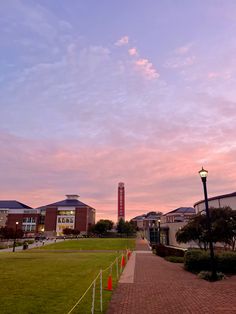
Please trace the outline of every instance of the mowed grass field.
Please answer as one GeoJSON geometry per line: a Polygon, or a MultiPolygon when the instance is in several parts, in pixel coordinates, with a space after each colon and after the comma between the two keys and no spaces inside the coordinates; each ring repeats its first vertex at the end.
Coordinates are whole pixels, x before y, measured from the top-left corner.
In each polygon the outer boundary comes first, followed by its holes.
{"type": "MultiPolygon", "coordinates": [[[[81,251],[77,252],[70,252],[71,246],[68,244],[75,241],[66,241],[51,245],[53,251],[50,251],[49,246],[44,246],[45,252],[38,249],[13,253],[4,252],[0,253],[0,293],[1,297],[0,308],[0,314],[35,314],[39,313],[56,314],[66,314],[83,294],[100,270],[108,267],[120,254],[117,252],[102,252],[90,253],[81,251]],[[55,251],[55,247],[62,245],[64,243],[63,252],[55,251]],[[68,252],[64,251],[68,248],[68,252]],[[67,248],[64,247],[67,243],[67,248]]],[[[91,313],[92,288],[82,302],[72,313],[91,313]]],[[[121,249],[126,249],[126,242],[122,239],[109,239],[111,244],[106,246],[113,250],[117,246],[121,249]],[[120,245],[117,244],[120,240],[120,245]]],[[[103,311],[105,313],[108,302],[111,296],[111,292],[103,289],[104,300],[103,311]]],[[[99,313],[99,286],[100,282],[96,281],[96,294],[95,313],[99,313]]],[[[84,249],[91,249],[91,243],[95,240],[100,241],[104,244],[106,239],[82,239],[87,245],[84,249]]],[[[116,275],[116,265],[112,267],[113,281],[113,285],[117,284],[116,275]]],[[[103,288],[105,288],[109,271],[105,271],[103,279],[103,288]]],[[[132,240],[134,247],[134,240],[132,240]]]]}
{"type": "Polygon", "coordinates": [[[67,240],[57,243],[39,247],[39,249],[48,250],[113,250],[117,251],[127,249],[125,248],[134,249],[135,245],[135,243],[134,239],[122,238],[121,239],[117,238],[85,238],[83,239],[67,240]]]}

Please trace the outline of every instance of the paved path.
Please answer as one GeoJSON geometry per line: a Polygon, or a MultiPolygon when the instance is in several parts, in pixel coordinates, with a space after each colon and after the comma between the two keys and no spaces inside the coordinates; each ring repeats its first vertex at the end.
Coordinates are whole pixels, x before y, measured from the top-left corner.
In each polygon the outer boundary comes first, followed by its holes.
{"type": "MultiPolygon", "coordinates": [[[[44,246],[44,245],[46,246],[47,245],[56,243],[64,241],[64,239],[57,239],[55,243],[55,240],[48,240],[35,242],[31,244],[29,244],[28,249],[31,249],[44,246]]],[[[2,249],[1,248],[0,253],[3,252],[12,252],[13,248],[12,247],[10,248],[2,249]]],[[[23,249],[23,245],[21,246],[16,246],[15,249],[16,253],[18,251],[22,251],[23,249]]],[[[26,241],[27,243],[27,240],[26,241]]]]}
{"type": "Polygon", "coordinates": [[[197,278],[197,276],[183,270],[182,265],[168,262],[157,256],[147,252],[149,249],[145,240],[137,240],[136,249],[137,247],[134,277],[134,283],[119,283],[117,288],[114,292],[107,313],[109,314],[168,314],[236,314],[236,276],[233,276],[229,279],[213,283],[208,282],[197,278]]]}

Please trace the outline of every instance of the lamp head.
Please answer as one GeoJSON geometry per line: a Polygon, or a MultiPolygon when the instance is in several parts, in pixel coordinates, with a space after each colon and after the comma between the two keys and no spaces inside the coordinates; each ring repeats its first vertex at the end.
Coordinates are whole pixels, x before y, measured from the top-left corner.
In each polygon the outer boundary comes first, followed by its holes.
{"type": "Polygon", "coordinates": [[[16,225],[20,224],[18,223],[20,222],[16,221],[16,225]]]}
{"type": "Polygon", "coordinates": [[[158,223],[162,222],[160,221],[162,220],[158,219],[158,223]]]}
{"type": "Polygon", "coordinates": [[[199,172],[200,177],[203,179],[203,178],[207,178],[208,172],[209,171],[205,170],[202,166],[202,168],[199,172]]]}

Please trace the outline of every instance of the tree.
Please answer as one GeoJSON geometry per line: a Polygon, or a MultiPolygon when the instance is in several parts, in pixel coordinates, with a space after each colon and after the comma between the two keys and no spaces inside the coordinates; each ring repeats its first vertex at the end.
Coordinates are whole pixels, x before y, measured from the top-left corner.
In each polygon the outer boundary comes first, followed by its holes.
{"type": "Polygon", "coordinates": [[[107,233],[108,231],[112,229],[114,224],[111,220],[105,219],[106,220],[102,219],[98,221],[95,225],[91,227],[90,232],[97,234],[103,235],[107,233]]]}
{"type": "Polygon", "coordinates": [[[136,232],[136,229],[134,225],[130,222],[126,221],[124,225],[124,232],[127,236],[132,235],[136,232]]]}
{"type": "Polygon", "coordinates": [[[125,233],[125,223],[124,219],[121,218],[118,223],[117,226],[117,232],[123,234],[121,233],[125,233]]]}
{"type": "MultiPolygon", "coordinates": [[[[235,249],[236,235],[236,212],[227,206],[223,208],[210,208],[209,211],[211,219],[212,231],[212,239],[213,243],[219,242],[229,246],[233,249],[235,249]]],[[[207,219],[206,215],[199,214],[192,218],[191,218],[187,225],[186,225],[176,233],[176,238],[177,242],[182,243],[186,243],[191,241],[195,241],[199,246],[201,248],[207,249],[209,242],[209,234],[207,226],[207,219]]]]}
{"type": "Polygon", "coordinates": [[[121,218],[118,223],[117,226],[117,232],[121,234],[126,234],[127,236],[130,235],[134,234],[136,231],[136,229],[133,223],[126,221],[126,222],[121,218]]]}
{"type": "Polygon", "coordinates": [[[3,239],[7,239],[22,238],[24,234],[24,232],[20,229],[14,230],[13,228],[3,227],[1,227],[0,230],[0,237],[5,238],[3,239]]]}

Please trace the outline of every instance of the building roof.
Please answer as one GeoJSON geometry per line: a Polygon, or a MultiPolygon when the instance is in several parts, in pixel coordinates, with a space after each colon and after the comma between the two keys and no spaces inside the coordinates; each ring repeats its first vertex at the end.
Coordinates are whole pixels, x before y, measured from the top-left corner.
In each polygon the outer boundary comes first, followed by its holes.
{"type": "MultiPolygon", "coordinates": [[[[208,201],[220,199],[225,198],[231,197],[235,197],[236,196],[236,192],[232,192],[234,193],[225,194],[216,196],[209,198],[208,197],[208,201]]],[[[205,201],[206,200],[201,200],[197,202],[194,204],[194,207],[199,204],[205,201]]]]}
{"type": "Polygon", "coordinates": [[[146,215],[139,215],[141,216],[137,216],[131,219],[132,220],[134,221],[143,220],[145,219],[146,215]]]}
{"type": "Polygon", "coordinates": [[[192,207],[182,207],[175,209],[163,215],[164,216],[168,215],[169,214],[177,213],[184,214],[186,213],[193,214],[197,211],[194,210],[196,209],[192,207]]]}
{"type": "Polygon", "coordinates": [[[150,212],[146,214],[140,215],[133,218],[131,220],[135,221],[146,220],[155,220],[159,219],[162,215],[158,212],[158,213],[153,211],[151,212],[150,212]]]}
{"type": "Polygon", "coordinates": [[[29,207],[29,206],[15,200],[0,200],[0,208],[9,209],[22,209],[24,208],[28,209],[32,209],[32,207],[29,207]]]}
{"type": "Polygon", "coordinates": [[[46,209],[48,207],[59,207],[57,206],[66,207],[71,207],[69,206],[78,207],[87,207],[92,208],[92,207],[76,199],[67,199],[60,201],[43,206],[37,208],[40,209],[46,209]]]}

